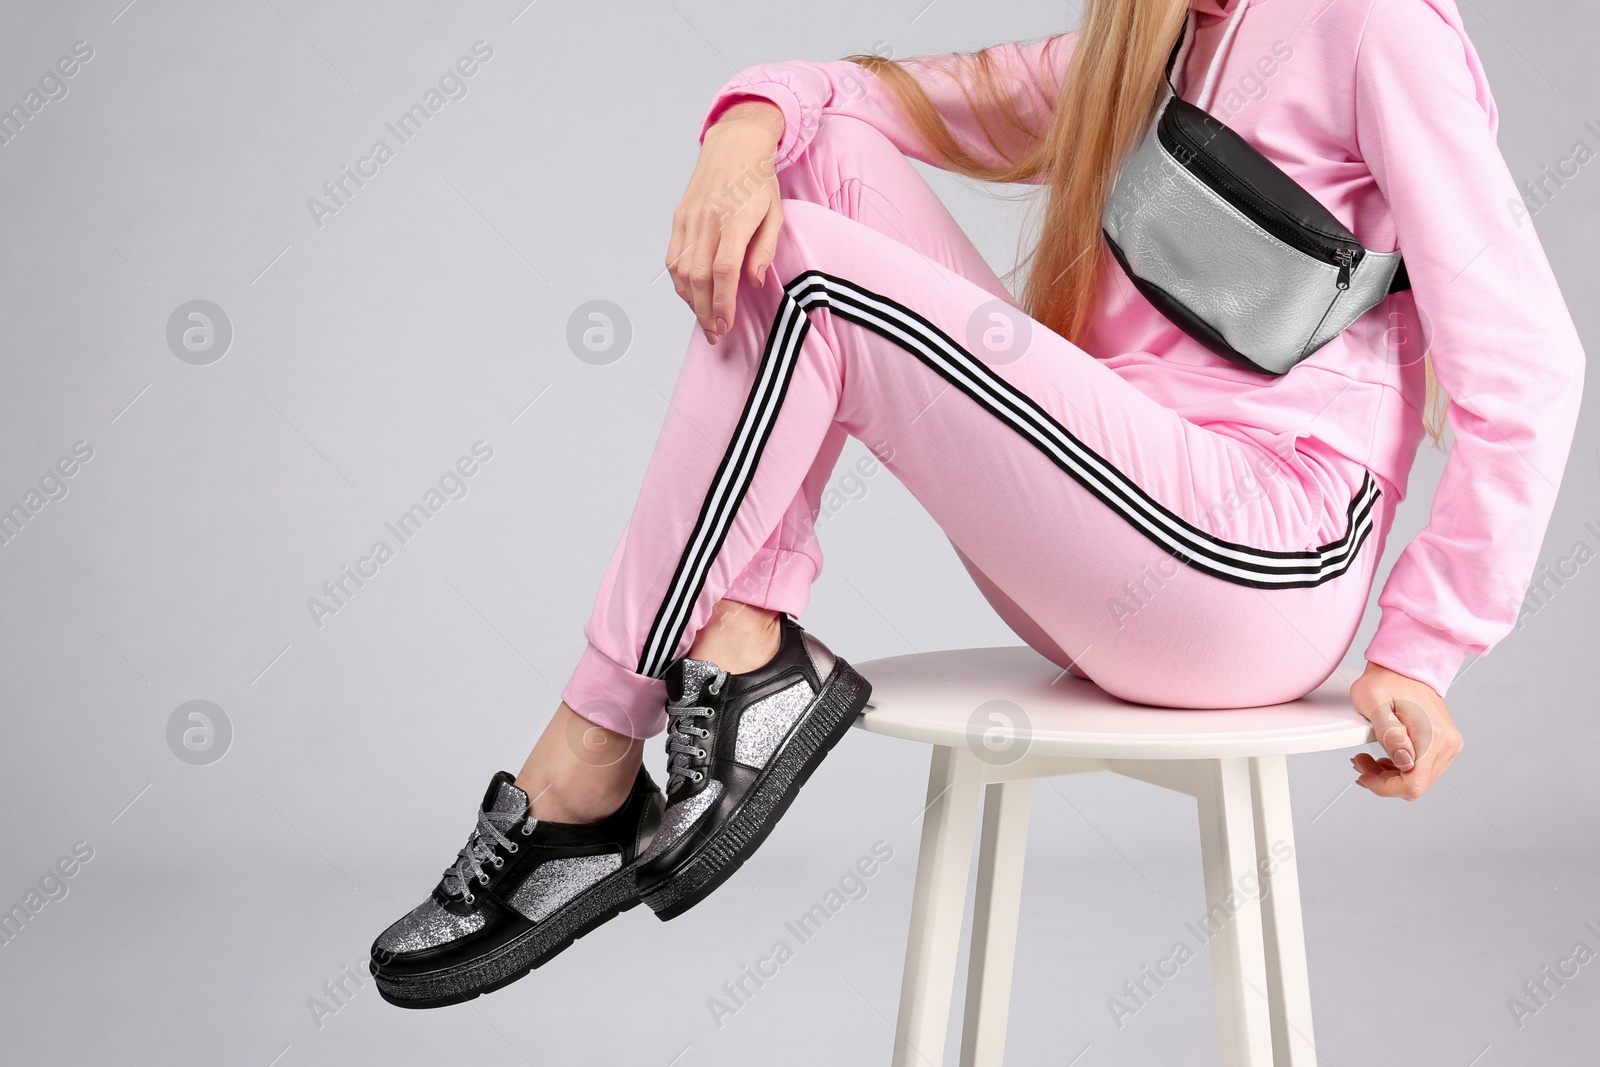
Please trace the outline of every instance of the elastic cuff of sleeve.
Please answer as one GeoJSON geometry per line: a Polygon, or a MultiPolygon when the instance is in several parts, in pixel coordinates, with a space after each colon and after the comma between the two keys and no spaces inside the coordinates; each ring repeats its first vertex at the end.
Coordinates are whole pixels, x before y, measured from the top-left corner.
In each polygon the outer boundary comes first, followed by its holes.
{"type": "Polygon", "coordinates": [[[703,118],[699,138],[702,145],[705,134],[727,108],[743,99],[763,99],[779,107],[784,119],[784,128],[775,153],[774,172],[782,170],[797,152],[797,144],[803,120],[800,102],[791,88],[778,82],[754,82],[734,87],[726,87],[713,99],[703,118]]]}
{"type": "Polygon", "coordinates": [[[1442,631],[1423,623],[1393,607],[1383,609],[1377,629],[1365,652],[1365,659],[1430,685],[1443,698],[1461,666],[1474,649],[1442,631]]]}
{"type": "Polygon", "coordinates": [[[666,726],[666,689],[663,680],[639,675],[609,658],[592,644],[588,644],[560,697],[578,715],[598,725],[633,738],[645,739],[660,733],[666,726]]]}

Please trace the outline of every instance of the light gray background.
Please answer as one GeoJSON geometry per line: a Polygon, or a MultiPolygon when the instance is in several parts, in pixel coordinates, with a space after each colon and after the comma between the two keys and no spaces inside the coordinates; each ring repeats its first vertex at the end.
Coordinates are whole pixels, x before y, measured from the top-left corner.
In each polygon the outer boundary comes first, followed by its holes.
{"type": "MultiPolygon", "coordinates": [[[[653,445],[692,319],[660,272],[671,216],[692,166],[701,111],[725,77],[760,60],[834,58],[881,42],[900,57],[1028,38],[1076,23],[1069,4],[959,0],[789,5],[657,0],[628,4],[136,0],[29,2],[0,10],[0,103],[11,105],[79,39],[95,56],[1,154],[0,503],[11,504],[80,439],[95,455],[1,555],[0,906],[11,907],[79,840],[95,855],[0,955],[0,1061],[157,1064],[878,1063],[889,1056],[927,751],[858,733],[840,747],[760,854],[691,920],[666,925],[637,908],[513,987],[465,1006],[420,1013],[389,1008],[366,982],[320,1027],[307,1004],[345,967],[362,977],[370,938],[422,897],[464,838],[489,773],[518,766],[583,646],[580,627],[653,445]],[[480,38],[495,50],[468,87],[319,230],[305,203],[480,38]],[[427,528],[319,630],[305,604],[480,438],[495,455],[427,528]],[[880,839],[895,857],[745,1008],[716,1026],[706,1004],[880,839]],[[209,367],[180,362],[164,340],[169,314],[197,297],[221,305],[235,328],[231,351],[209,367]],[[567,349],[567,317],[591,298],[624,307],[635,339],[619,363],[593,367],[567,349]],[[222,761],[193,767],[168,750],[167,719],[193,698],[224,708],[235,735],[222,761]]],[[[1420,804],[1372,798],[1338,752],[1291,763],[1318,1038],[1327,1064],[1567,1064],[1600,1047],[1600,963],[1589,963],[1519,1030],[1506,1001],[1600,927],[1595,704],[1600,563],[1590,562],[1489,657],[1470,665],[1450,697],[1468,748],[1420,804]]],[[[1037,786],[1009,1052],[1017,1064],[1216,1063],[1208,960],[1201,955],[1119,1030],[1105,1005],[1203,911],[1192,801],[1109,775],[1037,786]]],[[[881,471],[825,528],[829,562],[805,621],[852,659],[1015,640],[974,592],[937,527],[881,471]]],[[[1503,150],[1520,180],[1597,141],[1593,3],[1466,0],[1463,13],[1499,96],[1503,150]]],[[[1590,162],[1535,219],[1589,348],[1600,342],[1595,297],[1600,162],[1590,162]]],[[[1546,542],[1546,562],[1600,544],[1599,439],[1589,405],[1546,542]]],[[[1010,266],[1020,212],[924,167],[997,268],[1010,266]]],[[[1388,549],[1391,559],[1421,524],[1443,457],[1425,445],[1388,549]]],[[[1370,612],[1346,665],[1356,667],[1376,617],[1370,612]]]]}

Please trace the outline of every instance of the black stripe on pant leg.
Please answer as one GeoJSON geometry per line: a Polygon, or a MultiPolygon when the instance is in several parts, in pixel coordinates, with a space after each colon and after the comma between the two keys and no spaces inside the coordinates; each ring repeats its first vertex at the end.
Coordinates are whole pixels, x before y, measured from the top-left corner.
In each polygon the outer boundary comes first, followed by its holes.
{"type": "Polygon", "coordinates": [[[771,330],[742,413],[731,434],[728,448],[715,474],[648,637],[640,661],[639,673],[657,677],[665,670],[692,609],[715,549],[708,554],[708,542],[720,547],[737,501],[730,508],[729,493],[742,500],[745,488],[734,484],[746,478],[753,468],[752,445],[758,449],[766,441],[759,424],[772,417],[772,387],[779,382],[788,387],[782,363],[793,360],[793,349],[788,342],[796,329],[810,326],[798,307],[785,295],[771,330]]]}
{"type": "Polygon", "coordinates": [[[895,301],[825,272],[812,270],[797,277],[787,287],[806,309],[820,304],[898,345],[1033,443],[1092,494],[1118,512],[1146,536],[1190,566],[1224,580],[1259,588],[1295,588],[1322,584],[1347,570],[1372,528],[1372,511],[1380,493],[1369,471],[1348,507],[1346,531],[1341,538],[1312,550],[1278,551],[1225,541],[1187,522],[1155,500],[1118,468],[1092,450],[1048,414],[924,317],[895,301]]]}
{"type": "Polygon", "coordinates": [[[651,677],[663,675],[682,634],[711,564],[717,555],[746,493],[790,383],[801,344],[809,330],[810,320],[786,291],[773,322],[745,405],[730,437],[729,445],[711,481],[696,521],[644,643],[636,673],[651,677]]]}
{"type": "MultiPolygon", "coordinates": [[[[1120,511],[1145,533],[1189,563],[1227,580],[1272,588],[1319,583],[1344,570],[1329,571],[1329,562],[1345,562],[1350,554],[1342,546],[1355,533],[1357,549],[1370,525],[1366,520],[1376,487],[1368,477],[1353,503],[1363,506],[1343,538],[1314,552],[1280,552],[1227,543],[1184,522],[1149,498],[1137,485],[1112,483],[1108,488],[1122,495],[1120,500],[1106,494],[1104,487],[1046,448],[1047,454],[1104,502],[1120,511]],[[1186,558],[1195,552],[1218,560],[1218,564],[1186,558]],[[1162,522],[1153,526],[1140,510],[1153,514],[1162,522]],[[1130,512],[1129,503],[1139,506],[1130,512]]],[[[1037,443],[1040,423],[1053,432],[1055,449],[1065,446],[1086,456],[1124,483],[1127,477],[1085,446],[1057,423],[926,320],[891,301],[824,274],[822,288],[802,295],[802,304],[817,303],[822,296],[833,309],[908,349],[966,394],[1037,443]],[[851,296],[851,292],[891,308],[892,316],[851,296]],[[958,374],[944,364],[965,362],[966,370],[958,374]],[[940,346],[947,350],[942,360],[935,357],[940,346]],[[913,334],[909,343],[900,333],[913,334]]]]}
{"type": "Polygon", "coordinates": [[[724,483],[719,503],[710,515],[708,527],[690,539],[693,559],[680,595],[665,620],[654,666],[657,674],[663,673],[673,658],[672,652],[686,627],[710,569],[721,549],[751,483],[785,396],[797,362],[798,349],[811,324],[797,307],[793,309],[793,320],[785,324],[780,336],[779,355],[772,374],[756,405],[754,422],[724,483]]]}
{"type": "Polygon", "coordinates": [[[825,285],[802,296],[802,304],[824,303],[844,317],[873,330],[911,352],[963,392],[1038,444],[1055,462],[1109,506],[1119,511],[1146,535],[1190,565],[1224,579],[1261,588],[1280,588],[1319,584],[1343,572],[1370,529],[1368,518],[1377,490],[1368,474],[1350,509],[1353,520],[1344,537],[1314,551],[1279,552],[1226,542],[1190,525],[1167,510],[1033,404],[930,323],[897,303],[825,274],[825,285]],[[1081,453],[1109,472],[1110,486],[1099,484],[1038,439],[1040,423],[1057,439],[1050,444],[1081,453]],[[856,297],[864,297],[895,309],[891,316],[856,297]],[[936,352],[940,346],[948,350],[941,361],[936,352]],[[946,363],[967,364],[953,372],[946,363]],[[1153,525],[1143,511],[1161,520],[1153,525]],[[899,334],[908,332],[914,335],[909,342],[899,334]],[[1355,535],[1353,550],[1344,546],[1355,535]],[[1330,563],[1344,564],[1330,570],[1330,563]]]}

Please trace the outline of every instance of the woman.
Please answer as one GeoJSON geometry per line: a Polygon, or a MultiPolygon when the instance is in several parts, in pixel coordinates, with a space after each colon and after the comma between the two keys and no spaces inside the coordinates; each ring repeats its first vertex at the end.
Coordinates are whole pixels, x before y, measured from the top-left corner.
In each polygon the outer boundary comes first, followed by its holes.
{"type": "Polygon", "coordinates": [[[1127,700],[1197,709],[1294,700],[1327,679],[1352,643],[1417,445],[1426,431],[1439,443],[1438,402],[1455,438],[1427,525],[1400,557],[1379,595],[1382,617],[1350,696],[1387,752],[1353,759],[1360,784],[1378,795],[1417,799],[1463,747],[1443,699],[1459,666],[1510,632],[1552,508],[1581,398],[1584,352],[1495,139],[1497,108],[1452,0],[1088,0],[1079,30],[976,52],[897,62],[870,55],[758,65],[731,78],[703,117],[701,155],[673,222],[667,267],[698,322],[638,502],[600,586],[582,657],[521,773],[492,779],[473,834],[428,899],[377,938],[372,969],[386,998],[409,1007],[451,1003],[510,982],[640,898],[667,919],[700,901],[750,855],[867,699],[866,683],[796,622],[823,560],[811,522],[847,433],[867,443],[937,520],[985,596],[1021,638],[1060,665],[1127,700]],[[1212,354],[1142,298],[1107,250],[1100,223],[1118,167],[1151,119],[1174,42],[1187,24],[1194,37],[1172,77],[1179,94],[1224,121],[1331,210],[1371,250],[1402,249],[1411,282],[1280,377],[1262,375],[1212,354]],[[1045,210],[1020,301],[993,273],[906,157],[976,178],[1041,185],[1045,210]],[[670,727],[666,797],[642,768],[642,741],[670,727]]]}

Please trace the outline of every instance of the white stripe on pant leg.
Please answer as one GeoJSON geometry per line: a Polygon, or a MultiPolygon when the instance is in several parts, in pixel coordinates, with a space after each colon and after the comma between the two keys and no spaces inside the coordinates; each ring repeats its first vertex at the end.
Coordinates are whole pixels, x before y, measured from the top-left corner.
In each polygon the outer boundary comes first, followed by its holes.
{"type": "Polygon", "coordinates": [[[1222,541],[1168,512],[1114,466],[1093,451],[931,323],[896,302],[819,271],[811,271],[792,282],[802,306],[823,305],[882,334],[907,349],[1032,441],[1149,537],[1192,565],[1191,556],[1205,560],[1198,568],[1222,578],[1260,587],[1291,587],[1317,584],[1343,572],[1372,527],[1372,507],[1380,493],[1369,472],[1348,509],[1346,535],[1315,550],[1280,552],[1222,541]]]}
{"type": "MultiPolygon", "coordinates": [[[[784,335],[780,356],[773,364],[773,372],[755,406],[738,454],[720,485],[719,498],[705,525],[705,532],[693,546],[693,557],[683,583],[683,590],[663,628],[662,645],[658,651],[656,669],[663,672],[692,611],[700,590],[742,502],[781,404],[780,397],[786,390],[806,329],[796,329],[784,335]]],[[[799,322],[809,328],[809,322],[796,310],[799,322]]]]}
{"type": "Polygon", "coordinates": [[[787,388],[802,342],[810,327],[809,319],[786,291],[768,338],[768,343],[749,398],[708,494],[700,515],[645,644],[638,672],[655,678],[666,671],[711,564],[744,495],[787,388]]]}
{"type": "Polygon", "coordinates": [[[777,408],[769,402],[775,383],[786,381],[785,362],[793,362],[795,346],[791,343],[798,327],[809,327],[809,322],[794,303],[785,296],[746,404],[702,508],[701,514],[680,561],[667,595],[650,634],[639,672],[658,677],[669,663],[714,552],[711,546],[719,544],[734,513],[728,500],[742,496],[742,483],[747,485],[747,459],[753,442],[764,440],[763,423],[769,423],[777,408]]]}

